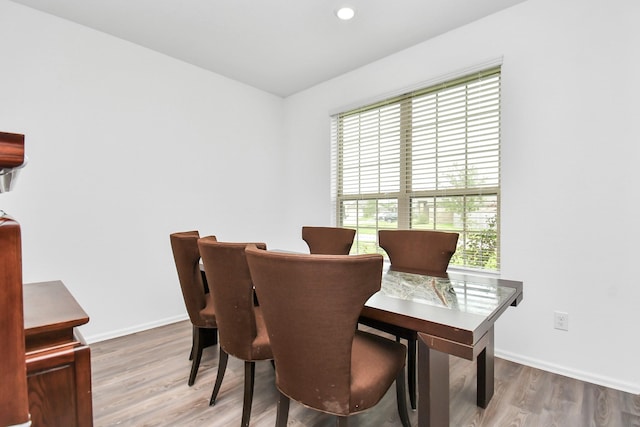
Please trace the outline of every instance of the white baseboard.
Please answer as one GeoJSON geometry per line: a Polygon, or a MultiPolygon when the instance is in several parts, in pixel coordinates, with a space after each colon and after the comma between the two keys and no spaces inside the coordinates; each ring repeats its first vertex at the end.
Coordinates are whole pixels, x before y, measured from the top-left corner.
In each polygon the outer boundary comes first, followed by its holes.
{"type": "Polygon", "coordinates": [[[130,327],[112,331],[105,333],[87,336],[83,336],[88,344],[95,343],[111,339],[120,337],[139,332],[163,326],[181,321],[188,320],[188,315],[180,315],[177,316],[166,318],[155,321],[137,325],[130,327]]]}
{"type": "MultiPolygon", "coordinates": [[[[550,363],[540,360],[501,350],[496,348],[495,351],[495,356],[517,363],[583,381],[611,388],[636,395],[640,393],[640,385],[632,383],[581,371],[550,363]]],[[[188,315],[180,315],[117,330],[111,331],[106,333],[88,336],[84,338],[88,344],[95,343],[147,330],[181,321],[188,320],[188,315]]]]}
{"type": "Polygon", "coordinates": [[[635,384],[617,379],[602,376],[578,370],[572,369],[540,360],[508,352],[502,351],[496,348],[495,351],[495,356],[517,363],[572,378],[614,389],[633,394],[640,394],[640,384],[635,384]]]}

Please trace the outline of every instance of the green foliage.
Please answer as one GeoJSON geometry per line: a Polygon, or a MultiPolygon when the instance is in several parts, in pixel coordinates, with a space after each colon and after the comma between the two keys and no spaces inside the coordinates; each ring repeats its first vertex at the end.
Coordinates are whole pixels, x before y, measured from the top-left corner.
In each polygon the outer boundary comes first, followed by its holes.
{"type": "MultiPolygon", "coordinates": [[[[452,188],[474,188],[482,184],[483,181],[477,177],[477,171],[472,167],[464,168],[459,166],[456,173],[450,173],[447,177],[452,188]]],[[[463,215],[465,211],[468,212],[473,212],[478,210],[482,202],[481,197],[470,197],[458,197],[442,198],[442,205],[446,210],[463,215]]]]}
{"type": "Polygon", "coordinates": [[[425,213],[420,213],[413,216],[413,222],[415,225],[428,224],[429,224],[429,216],[425,213]]]}
{"type": "Polygon", "coordinates": [[[377,209],[377,201],[375,200],[366,200],[363,204],[362,210],[364,218],[375,218],[376,213],[377,209]]]}
{"type": "Polygon", "coordinates": [[[497,270],[497,241],[496,218],[495,216],[487,220],[487,228],[479,232],[467,234],[466,244],[462,251],[457,251],[452,260],[452,264],[464,265],[469,267],[473,267],[485,269],[497,270]]]}

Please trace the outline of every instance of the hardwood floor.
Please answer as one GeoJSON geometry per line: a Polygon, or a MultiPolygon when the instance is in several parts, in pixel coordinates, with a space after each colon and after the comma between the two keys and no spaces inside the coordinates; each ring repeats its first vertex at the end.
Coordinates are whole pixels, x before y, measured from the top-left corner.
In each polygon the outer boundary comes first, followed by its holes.
{"type": "MultiPolygon", "coordinates": [[[[187,321],[91,345],[92,352],[94,423],[95,427],[118,426],[213,426],[217,427],[238,426],[241,418],[243,390],[243,362],[230,357],[225,377],[215,406],[208,405],[217,370],[218,346],[205,349],[199,372],[193,387],[186,386],[191,364],[188,357],[191,342],[191,324],[187,321]]],[[[500,359],[495,360],[495,394],[487,409],[483,410],[475,406],[475,363],[453,357],[450,362],[451,426],[498,427],[540,426],[577,427],[640,427],[640,397],[553,374],[500,359]]],[[[255,390],[250,426],[270,427],[275,424],[277,391],[274,384],[274,373],[269,361],[256,364],[255,390]]],[[[350,425],[362,427],[391,427],[400,425],[395,399],[395,387],[390,391],[375,408],[350,418],[350,425]]],[[[291,401],[288,427],[327,427],[335,425],[335,418],[306,408],[291,401]]],[[[412,426],[417,426],[417,412],[410,413],[412,426]]]]}

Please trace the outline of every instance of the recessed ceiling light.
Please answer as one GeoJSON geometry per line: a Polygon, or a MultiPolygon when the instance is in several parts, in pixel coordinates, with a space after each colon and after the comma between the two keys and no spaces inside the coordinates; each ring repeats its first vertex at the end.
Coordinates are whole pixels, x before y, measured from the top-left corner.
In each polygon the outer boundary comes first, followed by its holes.
{"type": "Polygon", "coordinates": [[[342,7],[336,11],[336,14],[338,18],[345,21],[350,20],[355,16],[355,12],[353,8],[349,7],[342,7]]]}

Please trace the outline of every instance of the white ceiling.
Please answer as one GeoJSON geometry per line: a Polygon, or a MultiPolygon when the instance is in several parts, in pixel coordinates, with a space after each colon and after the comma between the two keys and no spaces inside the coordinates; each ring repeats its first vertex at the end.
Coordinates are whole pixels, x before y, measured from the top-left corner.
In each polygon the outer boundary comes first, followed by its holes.
{"type": "Polygon", "coordinates": [[[11,0],[95,29],[184,61],[282,97],[290,95],[406,48],[516,4],[525,0],[29,0],[11,0]],[[335,16],[334,11],[345,3],[356,9],[356,17],[349,22],[339,21],[335,16]]]}

